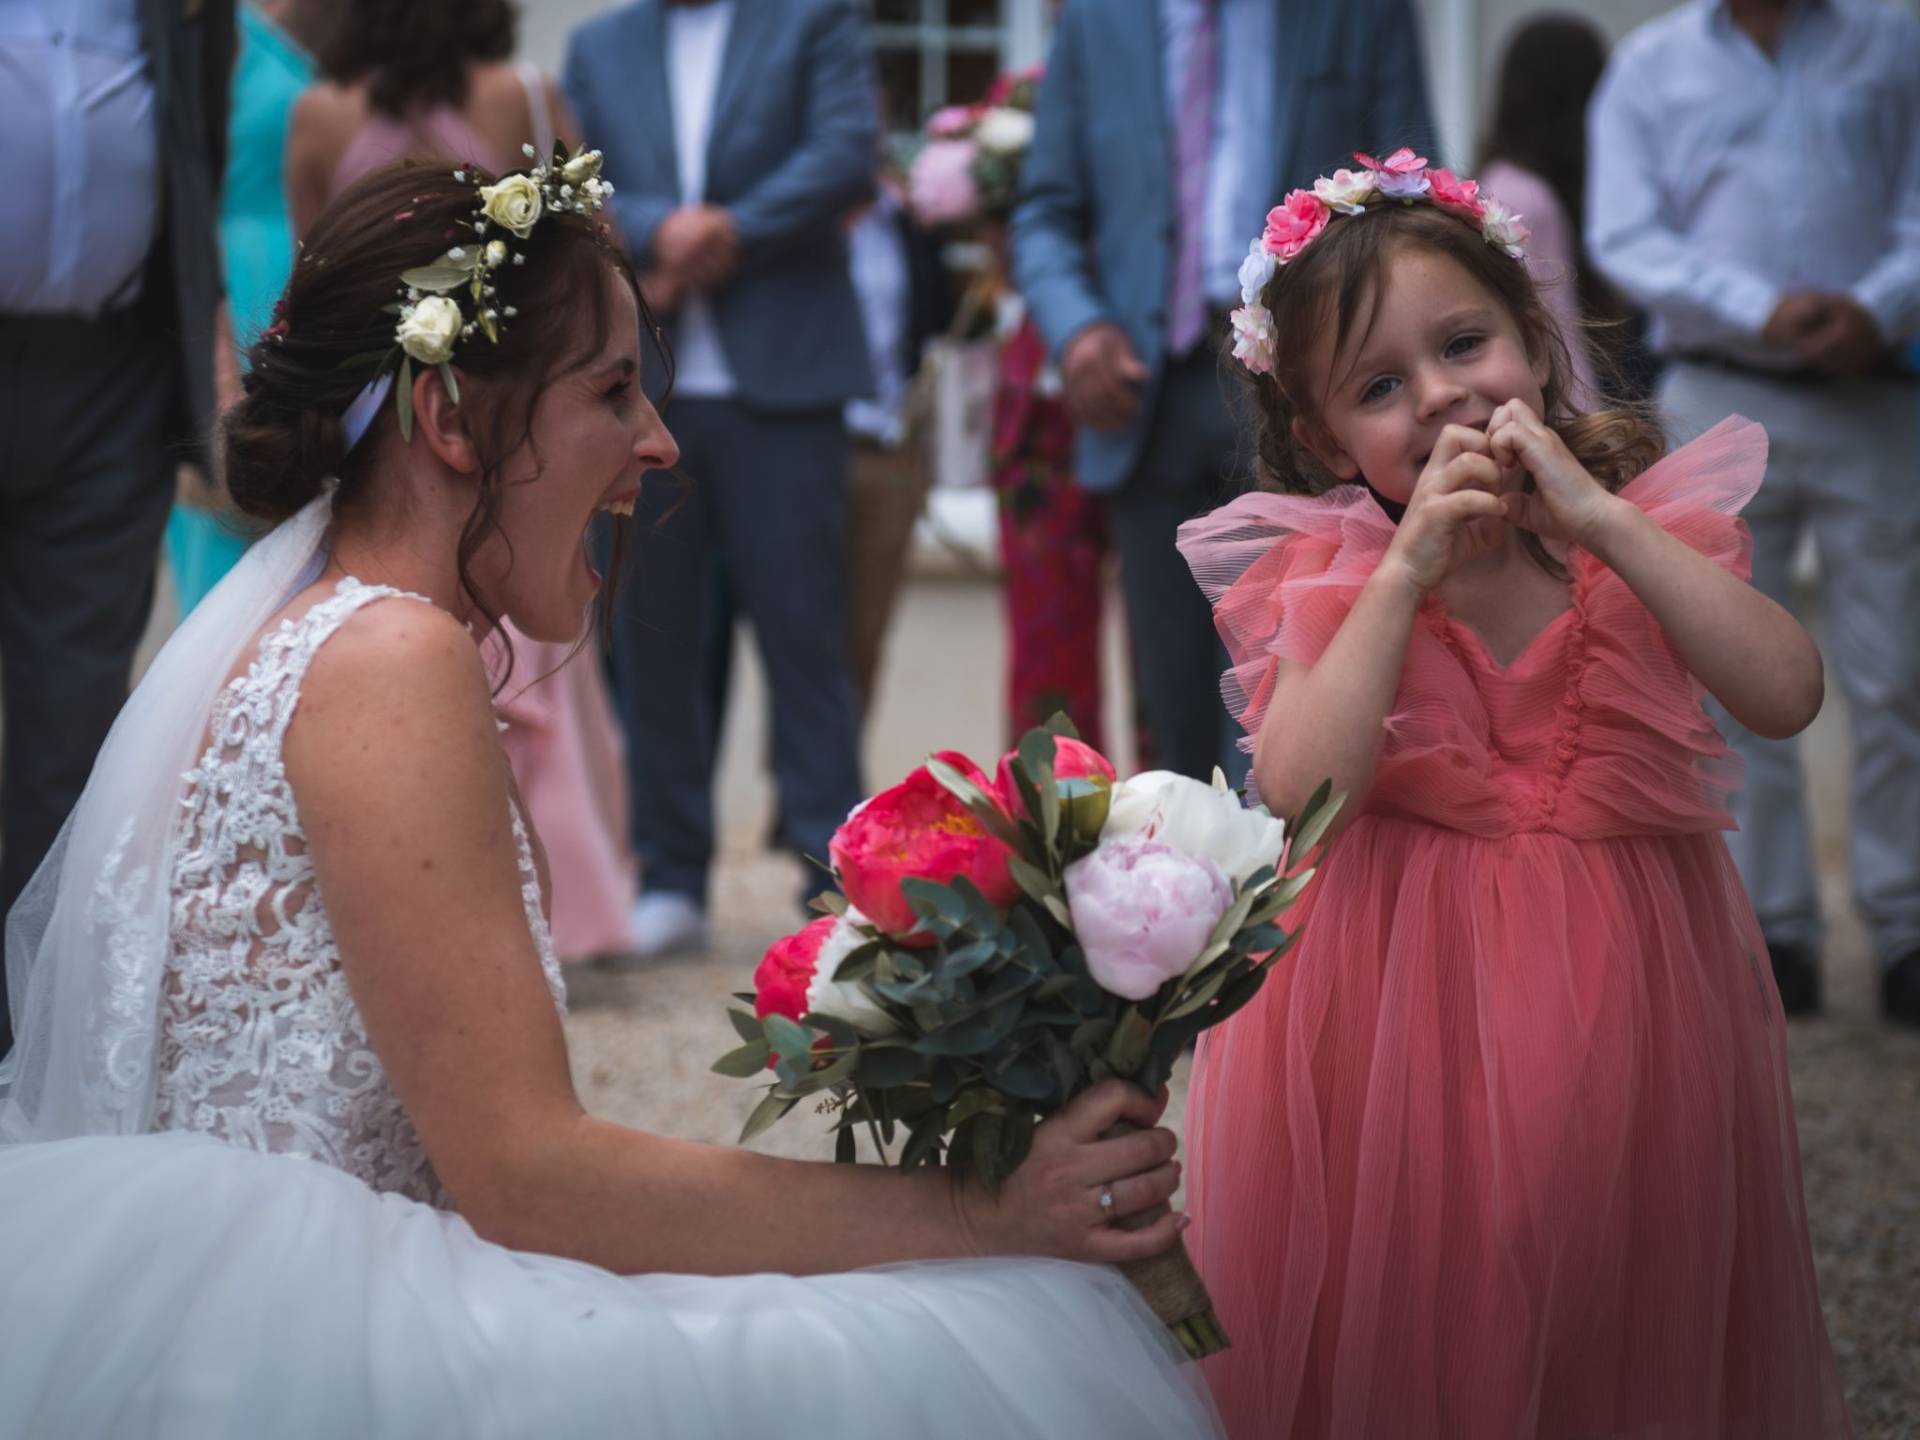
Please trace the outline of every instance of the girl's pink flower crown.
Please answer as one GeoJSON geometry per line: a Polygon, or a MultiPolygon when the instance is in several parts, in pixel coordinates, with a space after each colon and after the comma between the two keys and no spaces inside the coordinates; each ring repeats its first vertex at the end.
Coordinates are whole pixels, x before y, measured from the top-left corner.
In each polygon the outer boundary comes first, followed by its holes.
{"type": "Polygon", "coordinates": [[[1292,262],[1324,230],[1335,212],[1352,216],[1389,201],[1430,203],[1477,224],[1485,240],[1516,260],[1524,260],[1523,244],[1530,234],[1521,217],[1481,192],[1476,181],[1459,178],[1444,168],[1428,168],[1428,161],[1404,146],[1383,160],[1356,151],[1361,171],[1342,169],[1316,179],[1311,190],[1294,189],[1268,214],[1264,233],[1253,241],[1239,271],[1243,305],[1230,316],[1234,337],[1233,356],[1253,374],[1271,374],[1275,357],[1274,320],[1260,298],[1279,268],[1292,262]]]}

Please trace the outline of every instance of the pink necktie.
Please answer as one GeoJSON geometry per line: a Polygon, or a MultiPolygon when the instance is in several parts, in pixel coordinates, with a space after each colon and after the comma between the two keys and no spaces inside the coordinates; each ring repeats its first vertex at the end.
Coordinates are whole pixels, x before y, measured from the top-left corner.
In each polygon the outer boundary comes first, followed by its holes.
{"type": "Polygon", "coordinates": [[[1200,0],[1188,52],[1180,95],[1175,141],[1176,186],[1175,254],[1168,314],[1168,343],[1173,356],[1185,355],[1198,342],[1206,326],[1202,248],[1209,161],[1213,135],[1218,13],[1219,0],[1200,0]]]}

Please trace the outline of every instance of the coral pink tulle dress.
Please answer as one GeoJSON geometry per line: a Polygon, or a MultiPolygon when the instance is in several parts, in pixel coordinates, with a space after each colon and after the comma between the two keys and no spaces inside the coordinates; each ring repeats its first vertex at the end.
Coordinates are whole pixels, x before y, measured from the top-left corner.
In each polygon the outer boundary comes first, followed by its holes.
{"type": "MultiPolygon", "coordinates": [[[[1418,619],[1371,791],[1295,916],[1305,933],[1251,1005],[1202,1040],[1189,1097],[1191,1248],[1235,1345],[1208,1365],[1215,1396],[1235,1440],[1323,1437],[1812,1437],[1850,1433],[1812,1269],[1779,1003],[1754,915],[1720,833],[1739,769],[1701,707],[1701,689],[1626,583],[1579,551],[1570,558],[1572,605],[1505,667],[1435,598],[1418,619]]],[[[1180,546],[1208,594],[1235,663],[1222,689],[1252,734],[1271,696],[1275,656],[1310,664],[1323,652],[1392,539],[1393,527],[1362,488],[1311,498],[1252,493],[1182,528],[1180,546]]],[[[1751,546],[1737,514],[1762,481],[1767,445],[1762,427],[1735,417],[1651,467],[1621,492],[1672,534],[1744,578],[1751,546]]]]}

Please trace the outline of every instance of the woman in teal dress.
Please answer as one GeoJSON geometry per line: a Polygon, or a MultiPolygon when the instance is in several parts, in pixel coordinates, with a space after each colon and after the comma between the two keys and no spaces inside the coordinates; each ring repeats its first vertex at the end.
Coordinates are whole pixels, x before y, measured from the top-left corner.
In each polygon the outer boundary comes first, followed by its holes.
{"type": "MultiPolygon", "coordinates": [[[[271,308],[287,282],[294,255],[285,191],[283,162],[291,113],[296,99],[315,76],[311,53],[326,6],[318,0],[261,0],[240,6],[238,52],[233,79],[228,164],[219,226],[227,295],[227,323],[219,335],[215,360],[223,404],[237,393],[241,355],[271,319],[271,308]]],[[[219,581],[245,550],[250,539],[210,492],[179,498],[167,527],[167,548],[182,617],[219,581]]]]}

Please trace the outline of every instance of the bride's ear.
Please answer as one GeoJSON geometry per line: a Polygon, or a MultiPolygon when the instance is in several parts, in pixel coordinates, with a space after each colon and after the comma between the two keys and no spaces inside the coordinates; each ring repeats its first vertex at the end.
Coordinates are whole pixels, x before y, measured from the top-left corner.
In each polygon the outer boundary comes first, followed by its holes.
{"type": "Polygon", "coordinates": [[[1358,464],[1339,444],[1322,422],[1297,414],[1291,422],[1291,433],[1294,441],[1314,456],[1336,479],[1346,482],[1356,479],[1360,473],[1358,464]]]}
{"type": "Polygon", "coordinates": [[[412,390],[413,422],[416,433],[449,469],[462,474],[476,473],[480,468],[477,452],[465,422],[464,412],[448,389],[438,367],[421,365],[414,368],[412,390]]]}

